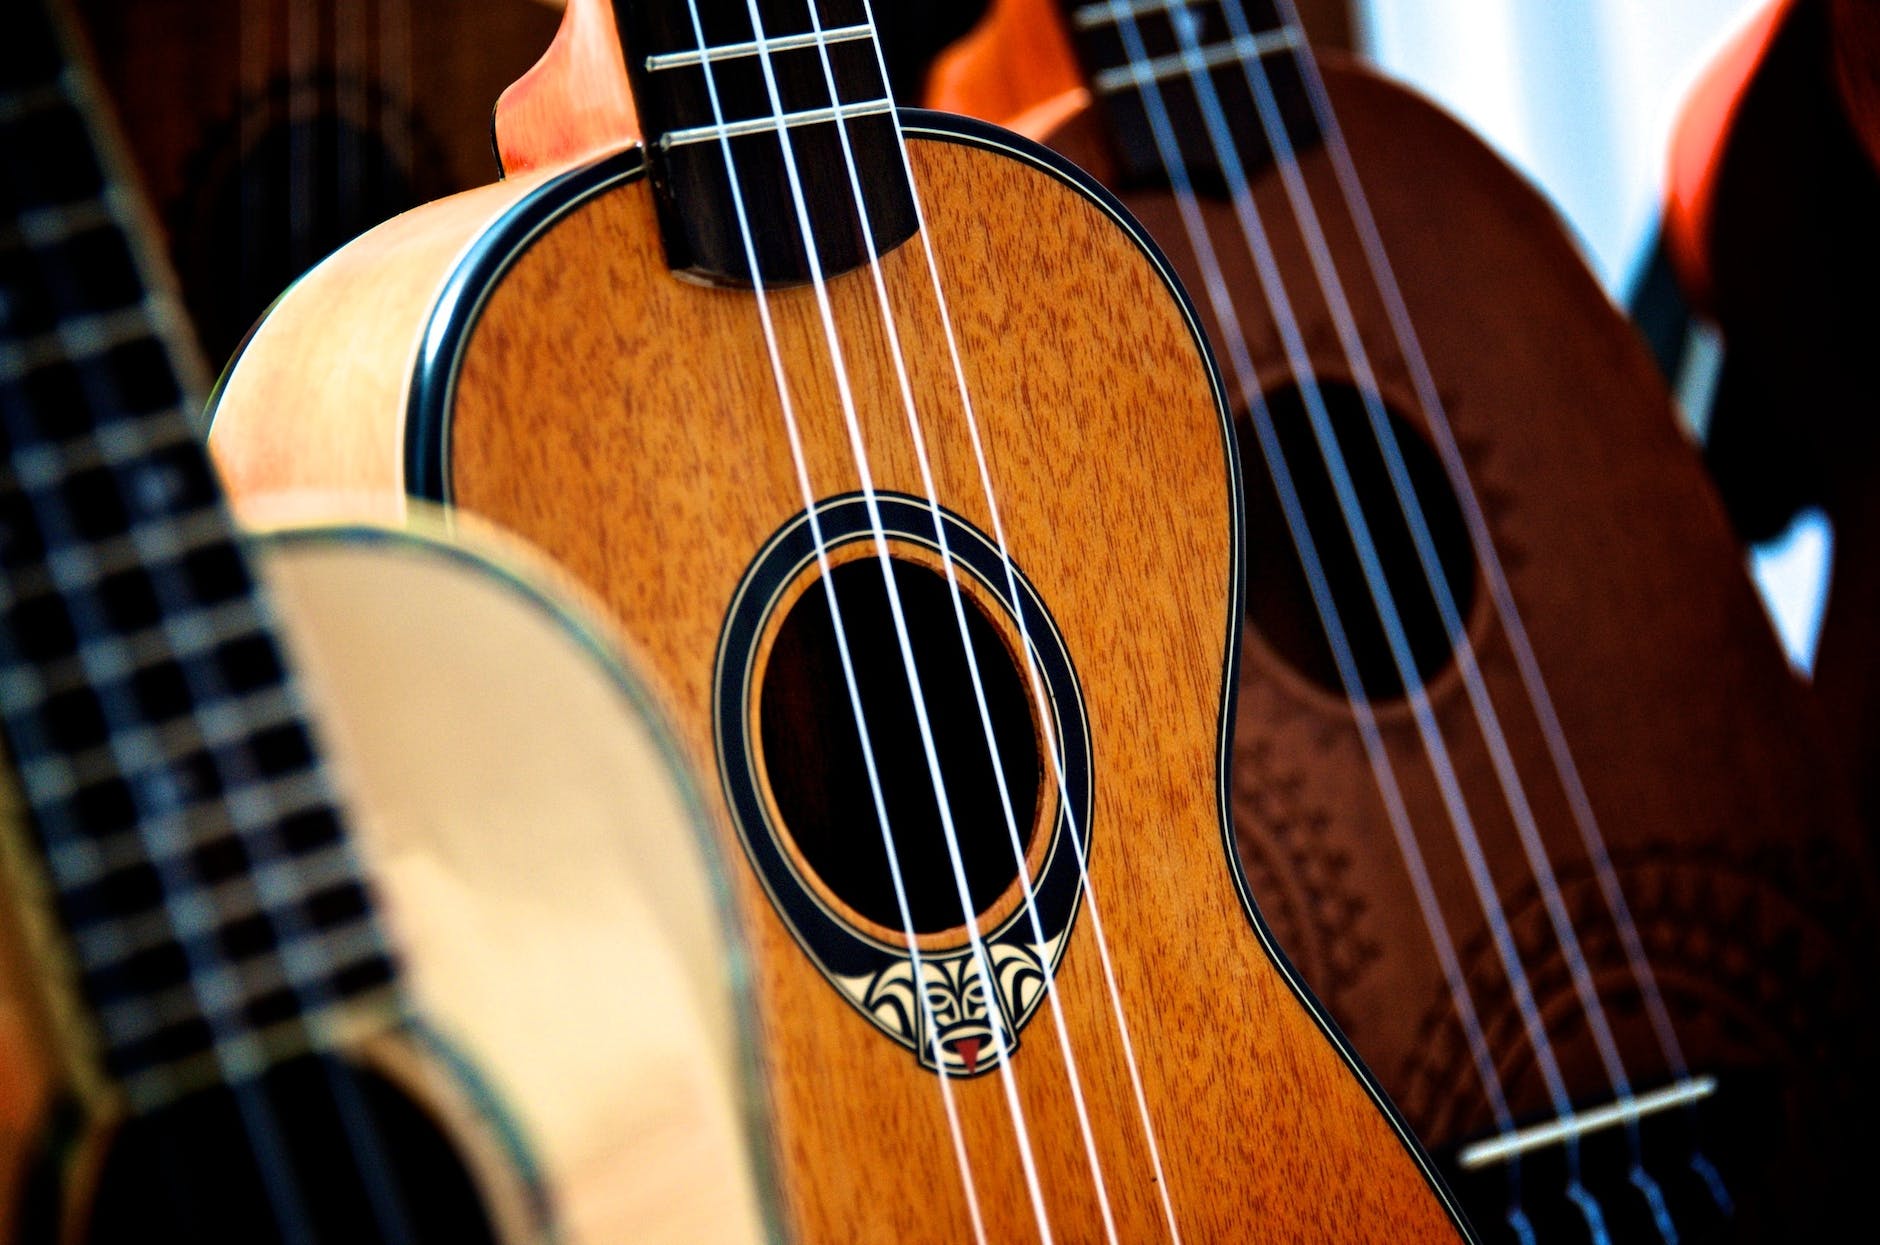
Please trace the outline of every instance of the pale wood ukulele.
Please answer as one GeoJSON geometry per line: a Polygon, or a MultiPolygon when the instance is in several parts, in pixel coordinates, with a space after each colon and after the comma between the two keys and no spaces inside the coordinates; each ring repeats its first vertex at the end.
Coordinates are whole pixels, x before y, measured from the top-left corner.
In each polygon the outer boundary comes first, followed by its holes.
{"type": "Polygon", "coordinates": [[[692,794],[638,684],[605,658],[603,633],[557,604],[539,562],[501,571],[465,545],[382,526],[286,530],[266,541],[259,565],[284,624],[278,628],[179,399],[173,303],[147,283],[133,191],[94,147],[89,78],[66,64],[53,23],[33,4],[10,27],[0,144],[9,200],[0,219],[0,285],[9,320],[0,342],[0,517],[0,721],[12,767],[0,795],[0,1241],[103,1242],[753,1242],[765,1239],[761,1123],[752,1120],[738,947],[727,930],[692,794]],[[356,826],[335,793],[337,768],[366,814],[356,826]]]}
{"type": "Polygon", "coordinates": [[[570,11],[626,45],[645,149],[583,143],[580,117],[532,170],[375,229],[314,272],[263,323],[229,374],[211,443],[240,495],[332,485],[441,499],[529,534],[602,595],[673,692],[688,749],[719,776],[717,812],[754,954],[761,1040],[789,1224],[803,1240],[888,1242],[1453,1240],[1464,1231],[1416,1152],[1265,937],[1233,859],[1222,785],[1239,630],[1240,537],[1233,444],[1199,327],[1159,258],[1113,201],[1041,149],[984,126],[891,110],[866,7],[854,2],[623,4],[624,42],[592,3],[570,11]]]}
{"type": "Polygon", "coordinates": [[[1644,351],[1595,284],[1548,205],[1472,136],[1421,99],[1352,65],[1312,57],[1290,0],[1158,0],[1148,3],[999,0],[979,32],[937,62],[927,102],[1014,126],[1072,155],[1120,193],[1190,282],[1234,391],[1246,479],[1251,574],[1233,772],[1235,830],[1253,891],[1287,950],[1427,1144],[1448,1162],[1478,1228],[1510,1241],[1815,1239],[1834,1231],[1862,1190],[1875,1031],[1873,873],[1830,748],[1775,645],[1713,496],[1644,351]]]}

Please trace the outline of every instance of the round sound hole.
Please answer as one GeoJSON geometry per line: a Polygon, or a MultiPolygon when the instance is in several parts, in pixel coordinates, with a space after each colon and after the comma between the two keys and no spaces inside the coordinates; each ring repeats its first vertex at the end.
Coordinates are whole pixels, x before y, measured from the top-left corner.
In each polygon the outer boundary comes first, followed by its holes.
{"type": "MultiPolygon", "coordinates": [[[[1311,425],[1300,388],[1291,385],[1268,394],[1267,405],[1365,693],[1373,702],[1403,697],[1406,688],[1311,425]]],[[[1393,486],[1359,391],[1347,384],[1321,380],[1319,386],[1331,428],[1343,456],[1402,625],[1416,679],[1425,685],[1453,660],[1453,646],[1393,486]]],[[[1346,693],[1267,462],[1247,415],[1236,423],[1245,474],[1249,621],[1266,643],[1304,677],[1341,697],[1346,693]]],[[[1386,414],[1423,513],[1440,566],[1462,620],[1467,620],[1476,593],[1475,558],[1459,505],[1439,460],[1418,431],[1393,411],[1386,414]]]]}
{"type": "MultiPolygon", "coordinates": [[[[854,706],[851,702],[824,583],[812,582],[782,619],[760,682],[759,732],[769,786],[785,827],[807,865],[833,894],[868,920],[891,929],[935,934],[966,922],[880,562],[870,556],[833,566],[830,579],[859,693],[861,712],[906,893],[909,920],[904,920],[893,882],[854,706]]],[[[1018,880],[1018,868],[997,779],[1002,771],[1022,845],[1030,849],[1042,783],[1041,758],[1024,674],[991,620],[963,589],[967,635],[964,644],[945,576],[925,566],[896,558],[892,563],[974,917],[987,909],[1018,880]],[[970,642],[993,729],[989,747],[965,654],[970,642]]]]}

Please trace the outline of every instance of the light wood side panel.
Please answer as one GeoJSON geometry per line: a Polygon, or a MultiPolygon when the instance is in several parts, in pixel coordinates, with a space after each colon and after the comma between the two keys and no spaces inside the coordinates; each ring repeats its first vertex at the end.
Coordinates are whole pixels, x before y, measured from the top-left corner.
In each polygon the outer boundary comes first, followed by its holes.
{"type": "MultiPolygon", "coordinates": [[[[1054,614],[1081,676],[1097,764],[1092,876],[1174,1208],[1187,1241],[1447,1240],[1455,1230],[1389,1123],[1263,952],[1239,903],[1224,847],[1218,773],[1225,643],[1233,607],[1232,495],[1216,399],[1186,323],[1153,268],[1110,218],[1047,174],[971,147],[922,139],[912,151],[1011,550],[1054,614]]],[[[726,607],[759,546],[803,507],[752,295],[678,283],[665,269],[647,186],[635,182],[587,203],[534,242],[493,292],[464,357],[451,433],[456,504],[531,536],[603,596],[672,694],[681,736],[702,767],[714,773],[712,670],[726,607]]],[[[780,1164],[801,1240],[958,1241],[971,1235],[936,1078],[854,1012],[810,966],[745,866],[736,882],[754,948],[780,1164]]],[[[1166,1229],[1087,907],[1057,977],[1121,1239],[1159,1239],[1166,1229]]],[[[882,264],[942,502],[986,531],[991,527],[918,242],[882,264]]],[[[1102,1240],[1103,1233],[1057,1041],[1042,1012],[1024,1032],[1013,1066],[1056,1240],[1102,1240]]],[[[830,287],[876,486],[923,493],[869,277],[852,273],[830,287]]],[[[858,487],[813,297],[801,289],[771,299],[817,496],[858,487]]],[[[989,1240],[1036,1239],[1013,1128],[996,1075],[953,1086],[989,1240]]]]}
{"type": "Polygon", "coordinates": [[[499,160],[508,176],[545,168],[640,140],[639,123],[628,84],[621,46],[608,0],[570,0],[554,40],[539,62],[503,92],[496,105],[493,126],[499,160]]]}
{"type": "Polygon", "coordinates": [[[467,245],[547,176],[539,173],[472,190],[393,218],[331,256],[296,283],[261,322],[226,374],[214,403],[210,446],[234,501],[283,493],[340,490],[403,497],[403,410],[421,334],[441,288],[467,245]]]}

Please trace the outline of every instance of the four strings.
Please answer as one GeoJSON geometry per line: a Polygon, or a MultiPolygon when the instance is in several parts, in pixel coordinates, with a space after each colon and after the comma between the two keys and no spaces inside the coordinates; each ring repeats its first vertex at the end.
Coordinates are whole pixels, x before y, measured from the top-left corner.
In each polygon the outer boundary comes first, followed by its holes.
{"type": "MultiPolygon", "coordinates": [[[[1327,146],[1343,200],[1358,231],[1368,270],[1381,297],[1446,473],[1462,505],[1472,543],[1483,566],[1495,607],[1572,813],[1573,820],[1605,902],[1614,919],[1629,969],[1639,986],[1646,1013],[1669,1072],[1680,1082],[1689,1078],[1690,1069],[1615,870],[1602,832],[1494,546],[1480,502],[1470,487],[1461,454],[1420,345],[1315,60],[1302,47],[1296,57],[1308,98],[1327,146]]],[[[1694,1148],[1689,1161],[1718,1205],[1727,1212],[1731,1202],[1722,1178],[1700,1148],[1694,1148]]],[[[1299,25],[1293,0],[1277,0],[1293,25],[1299,25]]]]}
{"type": "MultiPolygon", "coordinates": [[[[871,520],[875,549],[882,572],[975,965],[981,974],[988,996],[989,1009],[1001,1006],[991,992],[995,981],[985,945],[977,930],[974,907],[966,890],[965,871],[920,687],[920,679],[893,575],[888,545],[831,306],[786,126],[782,125],[783,107],[770,59],[770,52],[754,0],[748,5],[756,46],[775,117],[799,228],[810,261],[811,280],[837,380],[851,451],[862,484],[863,497],[871,520]]],[[[837,123],[846,166],[869,256],[868,264],[891,346],[899,385],[939,541],[955,613],[1000,794],[1009,837],[1019,866],[1026,912],[1041,943],[1042,937],[1009,791],[998,756],[986,696],[966,629],[965,607],[954,566],[946,550],[946,534],[913,395],[867,215],[845,121],[838,111],[837,123]]],[[[710,58],[704,58],[715,122],[726,163],[749,265],[752,269],[772,367],[788,425],[800,484],[809,518],[854,713],[872,783],[876,782],[873,746],[866,726],[828,569],[828,553],[817,522],[813,491],[795,425],[793,405],[760,277],[756,273],[755,252],[714,84],[711,82],[710,58]]],[[[1018,1142],[1035,1221],[1042,1240],[1053,1239],[1025,1120],[1009,1066],[1007,1042],[1000,1024],[991,1025],[1009,1112],[1018,1142]]],[[[1056,998],[1056,985],[1048,974],[1045,983],[1065,1061],[1102,1217],[1111,1242],[1118,1240],[1069,1036],[1056,998]]],[[[964,408],[971,428],[981,478],[995,517],[996,502],[992,496],[989,473],[976,425],[972,425],[972,408],[929,243],[926,252],[938,307],[944,324],[964,408]]],[[[946,1098],[956,1151],[976,1233],[983,1240],[983,1229],[947,1077],[941,1067],[942,1096],[946,1098]]],[[[1160,1180],[1159,1152],[1140,1089],[1140,1079],[1124,1025],[1124,1046],[1173,1237],[1179,1239],[1164,1182],[1160,1180]]],[[[873,794],[904,921],[911,929],[892,836],[878,789],[873,794]]],[[[1044,703],[1043,681],[1020,612],[1021,647],[1024,650],[1034,695],[1044,720],[1049,721],[1048,705],[1044,703]]],[[[832,101],[839,97],[819,15],[813,4],[809,7],[817,44],[832,101]]],[[[1101,948],[1100,921],[1074,826],[1069,831],[1101,948]]],[[[1001,532],[994,521],[1002,563],[1016,602],[1016,577],[1001,532]]],[[[1047,726],[1046,751],[1062,790],[1062,760],[1047,726]]],[[[1102,948],[1107,979],[1119,1020],[1122,1018],[1106,948],[1102,948]]],[[[695,5],[693,7],[694,34],[702,50],[706,46],[695,5]]],[[[929,1009],[927,1017],[931,1040],[936,1041],[932,1052],[937,1066],[942,1063],[929,1009]]],[[[909,954],[919,972],[918,949],[910,931],[909,954]]],[[[897,141],[901,141],[904,166],[908,158],[897,122],[897,141]]],[[[887,81],[877,44],[877,65],[887,81]]],[[[912,168],[906,169],[912,189],[912,168]]],[[[918,196],[915,196],[915,209],[919,213],[918,196]]]]}
{"type": "MultiPolygon", "coordinates": [[[[1411,665],[1405,636],[1324,408],[1200,48],[1195,23],[1174,22],[1183,58],[1279,329],[1371,592],[1464,853],[1555,1105],[1564,1118],[1570,1107],[1486,869],[1426,697],[1411,665]]],[[[1614,1091],[1628,1105],[1631,1090],[1509,754],[1390,427],[1377,399],[1368,364],[1261,63],[1253,56],[1240,56],[1261,119],[1369,415],[1496,768],[1614,1091]]],[[[1406,833],[1402,804],[1311,541],[1227,295],[1159,90],[1149,74],[1137,77],[1164,161],[1182,201],[1184,226],[1207,274],[1209,290],[1315,596],[1421,906],[1500,1128],[1511,1129],[1498,1077],[1485,1059],[1485,1045],[1413,836],[1406,833]]],[[[1522,672],[1600,883],[1671,1068],[1683,1076],[1682,1056],[1533,656],[1469,484],[1414,342],[1373,226],[1366,226],[1367,254],[1380,285],[1390,285],[1393,318],[1405,353],[1419,372],[1419,394],[1443,444],[1445,465],[1469,512],[1472,539],[1495,588],[1496,604],[1518,651],[1522,672]]],[[[1348,201],[1361,194],[1320,81],[1311,76],[1314,109],[1339,163],[1340,180],[1348,201]]],[[[1676,1239],[1661,1195],[1640,1164],[1634,1115],[1632,1181],[1646,1199],[1662,1234],[1676,1239]]],[[[1147,59],[1131,7],[1114,2],[1090,7],[1116,22],[1134,61],[1147,59]]],[[[1569,1191],[1597,1238],[1604,1238],[1598,1208],[1579,1184],[1576,1169],[1569,1191]]],[[[1238,3],[1222,5],[1237,45],[1252,43],[1243,10],[1238,3]]],[[[1314,72],[1309,51],[1294,37],[1294,53],[1309,76],[1314,72]]],[[[1522,1237],[1530,1235],[1517,1203],[1510,1217],[1522,1237]]],[[[1693,1164],[1720,1191],[1709,1165],[1698,1155],[1693,1164]]],[[[1164,0],[1157,6],[1177,17],[1177,2],[1164,0]]]]}
{"type": "MultiPolygon", "coordinates": [[[[791,391],[735,163],[710,56],[702,55],[701,66],[752,286],[794,466],[812,538],[850,706],[856,728],[897,905],[904,926],[917,1003],[938,1075],[939,1089],[975,1238],[979,1245],[988,1245],[982,1212],[950,1079],[944,1072],[944,1057],[932,1004],[927,992],[922,956],[890,826],[871,737],[833,583],[828,544],[824,538],[791,391]]],[[[771,91],[783,151],[791,152],[787,129],[781,120],[783,110],[768,74],[768,57],[753,4],[753,31],[765,60],[767,89],[771,91]]],[[[1004,1071],[1004,1041],[999,1025],[992,1026],[1008,1100],[1016,1118],[1023,1118],[1008,1072],[1004,1071]]],[[[1049,1236],[1027,1145],[1025,1149],[1027,1180],[1042,1233],[1049,1236]]],[[[696,45],[703,55],[708,46],[696,0],[687,0],[696,45]]],[[[808,241],[806,215],[792,164],[791,177],[793,198],[808,241]]],[[[989,986],[992,979],[981,946],[974,944],[975,959],[989,986]]],[[[813,244],[806,249],[816,275],[819,300],[823,295],[820,268],[813,244]]],[[[837,373],[846,412],[851,403],[845,378],[838,363],[837,373]]],[[[879,543],[885,545],[878,517],[874,518],[879,543]]],[[[899,624],[898,597],[891,596],[899,624]]]]}

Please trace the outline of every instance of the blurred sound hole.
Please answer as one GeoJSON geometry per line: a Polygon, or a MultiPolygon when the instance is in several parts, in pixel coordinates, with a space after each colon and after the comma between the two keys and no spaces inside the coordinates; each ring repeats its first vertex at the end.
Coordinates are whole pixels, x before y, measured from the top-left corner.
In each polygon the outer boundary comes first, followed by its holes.
{"type": "MultiPolygon", "coordinates": [[[[1297,385],[1290,385],[1268,394],[1267,405],[1366,695],[1373,701],[1401,698],[1406,691],[1297,385]]],[[[1248,561],[1248,619],[1265,643],[1302,675],[1342,698],[1345,690],[1265,457],[1247,415],[1236,421],[1244,474],[1248,561]]],[[[1417,679],[1426,684],[1452,661],[1454,652],[1358,390],[1347,384],[1321,380],[1318,386],[1404,628],[1417,679]]],[[[1412,425],[1392,411],[1387,414],[1460,618],[1466,623],[1476,592],[1475,559],[1460,508],[1436,454],[1412,425]]]]}
{"type": "Polygon", "coordinates": [[[177,262],[192,315],[211,359],[225,358],[274,299],[312,265],[368,229],[442,192],[433,145],[412,116],[373,88],[331,77],[281,85],[252,103],[220,138],[197,154],[191,188],[170,214],[178,242],[177,262]],[[389,139],[402,134],[412,147],[389,139]]]}
{"type": "MultiPolygon", "coordinates": [[[[824,885],[861,915],[891,929],[904,930],[824,587],[813,582],[784,617],[763,674],[759,729],[769,785],[790,836],[824,885]]],[[[879,562],[871,556],[835,566],[830,576],[852,661],[914,932],[933,933],[962,925],[961,905],[879,562]]],[[[940,572],[896,559],[893,566],[975,914],[982,912],[1013,884],[1019,874],[948,585],[940,572]]],[[[983,686],[1021,843],[1029,847],[1041,787],[1041,759],[1024,678],[994,625],[966,594],[967,631],[983,686]]]]}

